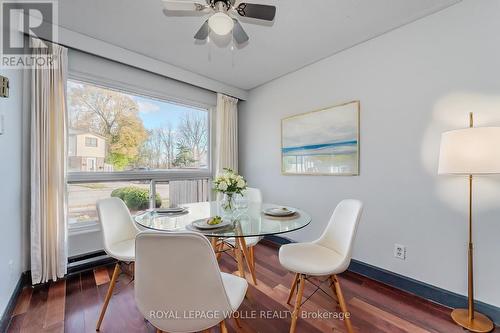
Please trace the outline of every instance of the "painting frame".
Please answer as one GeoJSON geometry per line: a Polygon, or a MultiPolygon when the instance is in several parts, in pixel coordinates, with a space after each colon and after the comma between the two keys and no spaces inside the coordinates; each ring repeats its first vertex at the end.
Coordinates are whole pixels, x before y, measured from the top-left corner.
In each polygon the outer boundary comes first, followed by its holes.
{"type": "Polygon", "coordinates": [[[322,108],[290,116],[281,119],[281,142],[280,153],[281,163],[281,174],[287,176],[360,176],[360,137],[361,139],[360,130],[361,104],[360,100],[353,100],[351,101],[322,108]],[[356,168],[355,172],[338,172],[334,173],[318,172],[289,172],[285,171],[284,158],[285,156],[283,151],[284,145],[284,123],[292,119],[304,117],[321,112],[331,111],[335,111],[335,108],[345,107],[350,104],[355,104],[355,109],[357,121],[356,122],[356,154],[355,158],[356,168]]]}

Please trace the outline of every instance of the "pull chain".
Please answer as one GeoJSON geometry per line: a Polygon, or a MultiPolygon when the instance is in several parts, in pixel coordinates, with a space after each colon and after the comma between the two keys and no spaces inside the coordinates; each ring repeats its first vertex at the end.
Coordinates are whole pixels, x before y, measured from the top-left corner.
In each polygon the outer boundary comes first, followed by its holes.
{"type": "Polygon", "coordinates": [[[206,28],[208,29],[207,41],[208,47],[208,60],[210,63],[212,59],[211,52],[212,54],[212,50],[210,38],[210,31],[211,31],[210,27],[206,28]]]}
{"type": "Polygon", "coordinates": [[[234,39],[234,35],[233,33],[231,41],[231,45],[230,50],[231,48],[232,62],[232,68],[234,68],[235,64],[235,46],[234,39]]]}

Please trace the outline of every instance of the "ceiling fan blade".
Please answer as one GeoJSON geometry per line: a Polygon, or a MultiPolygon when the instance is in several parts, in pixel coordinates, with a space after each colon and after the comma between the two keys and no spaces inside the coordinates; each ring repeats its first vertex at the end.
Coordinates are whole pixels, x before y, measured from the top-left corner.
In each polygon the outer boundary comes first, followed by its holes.
{"type": "Polygon", "coordinates": [[[209,29],[208,20],[206,20],[199,30],[197,32],[194,37],[195,39],[200,40],[204,40],[208,37],[209,33],[209,29]]]}
{"type": "Polygon", "coordinates": [[[162,3],[163,1],[164,10],[169,11],[201,11],[208,7],[208,6],[197,1],[181,0],[163,0],[162,3]]]}
{"type": "Polygon", "coordinates": [[[233,36],[235,40],[238,44],[242,44],[248,41],[249,40],[249,36],[246,33],[241,25],[238,20],[234,19],[233,18],[234,23],[233,32],[233,36]]]}
{"type": "Polygon", "coordinates": [[[274,6],[258,4],[240,3],[235,9],[239,15],[246,17],[253,18],[270,21],[273,21],[276,13],[276,7],[274,6]]]}

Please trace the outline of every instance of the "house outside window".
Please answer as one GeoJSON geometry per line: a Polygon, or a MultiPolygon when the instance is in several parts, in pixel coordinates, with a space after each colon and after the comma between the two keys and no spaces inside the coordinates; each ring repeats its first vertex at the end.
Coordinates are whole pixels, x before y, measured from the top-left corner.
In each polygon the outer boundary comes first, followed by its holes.
{"type": "Polygon", "coordinates": [[[106,145],[107,141],[105,137],[91,132],[87,130],[79,130],[71,127],[68,132],[68,142],[69,146],[68,153],[68,170],[71,172],[86,171],[90,171],[94,172],[99,171],[113,171],[113,166],[106,162],[106,145]]]}

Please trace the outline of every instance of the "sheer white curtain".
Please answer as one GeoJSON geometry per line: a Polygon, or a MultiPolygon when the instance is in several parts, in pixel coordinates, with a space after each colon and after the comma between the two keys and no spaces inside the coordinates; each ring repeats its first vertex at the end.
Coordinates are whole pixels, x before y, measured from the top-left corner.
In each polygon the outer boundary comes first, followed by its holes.
{"type": "Polygon", "coordinates": [[[209,200],[209,183],[207,179],[202,179],[200,180],[191,180],[173,181],[169,182],[169,195],[170,205],[174,206],[182,204],[197,202],[203,202],[209,200]]]}
{"type": "Polygon", "coordinates": [[[229,168],[236,172],[238,171],[238,128],[237,105],[238,99],[218,93],[217,96],[216,119],[216,174],[220,173],[225,168],[229,168]]]}
{"type": "Polygon", "coordinates": [[[31,81],[31,197],[31,272],[33,284],[40,283],[61,278],[65,275],[67,267],[67,238],[66,215],[66,183],[65,179],[66,169],[66,96],[67,61],[67,49],[61,46],[34,39],[34,57],[54,55],[54,61],[51,65],[42,67],[37,66],[32,70],[31,81]],[[50,48],[43,47],[50,44],[50,48]]]}

